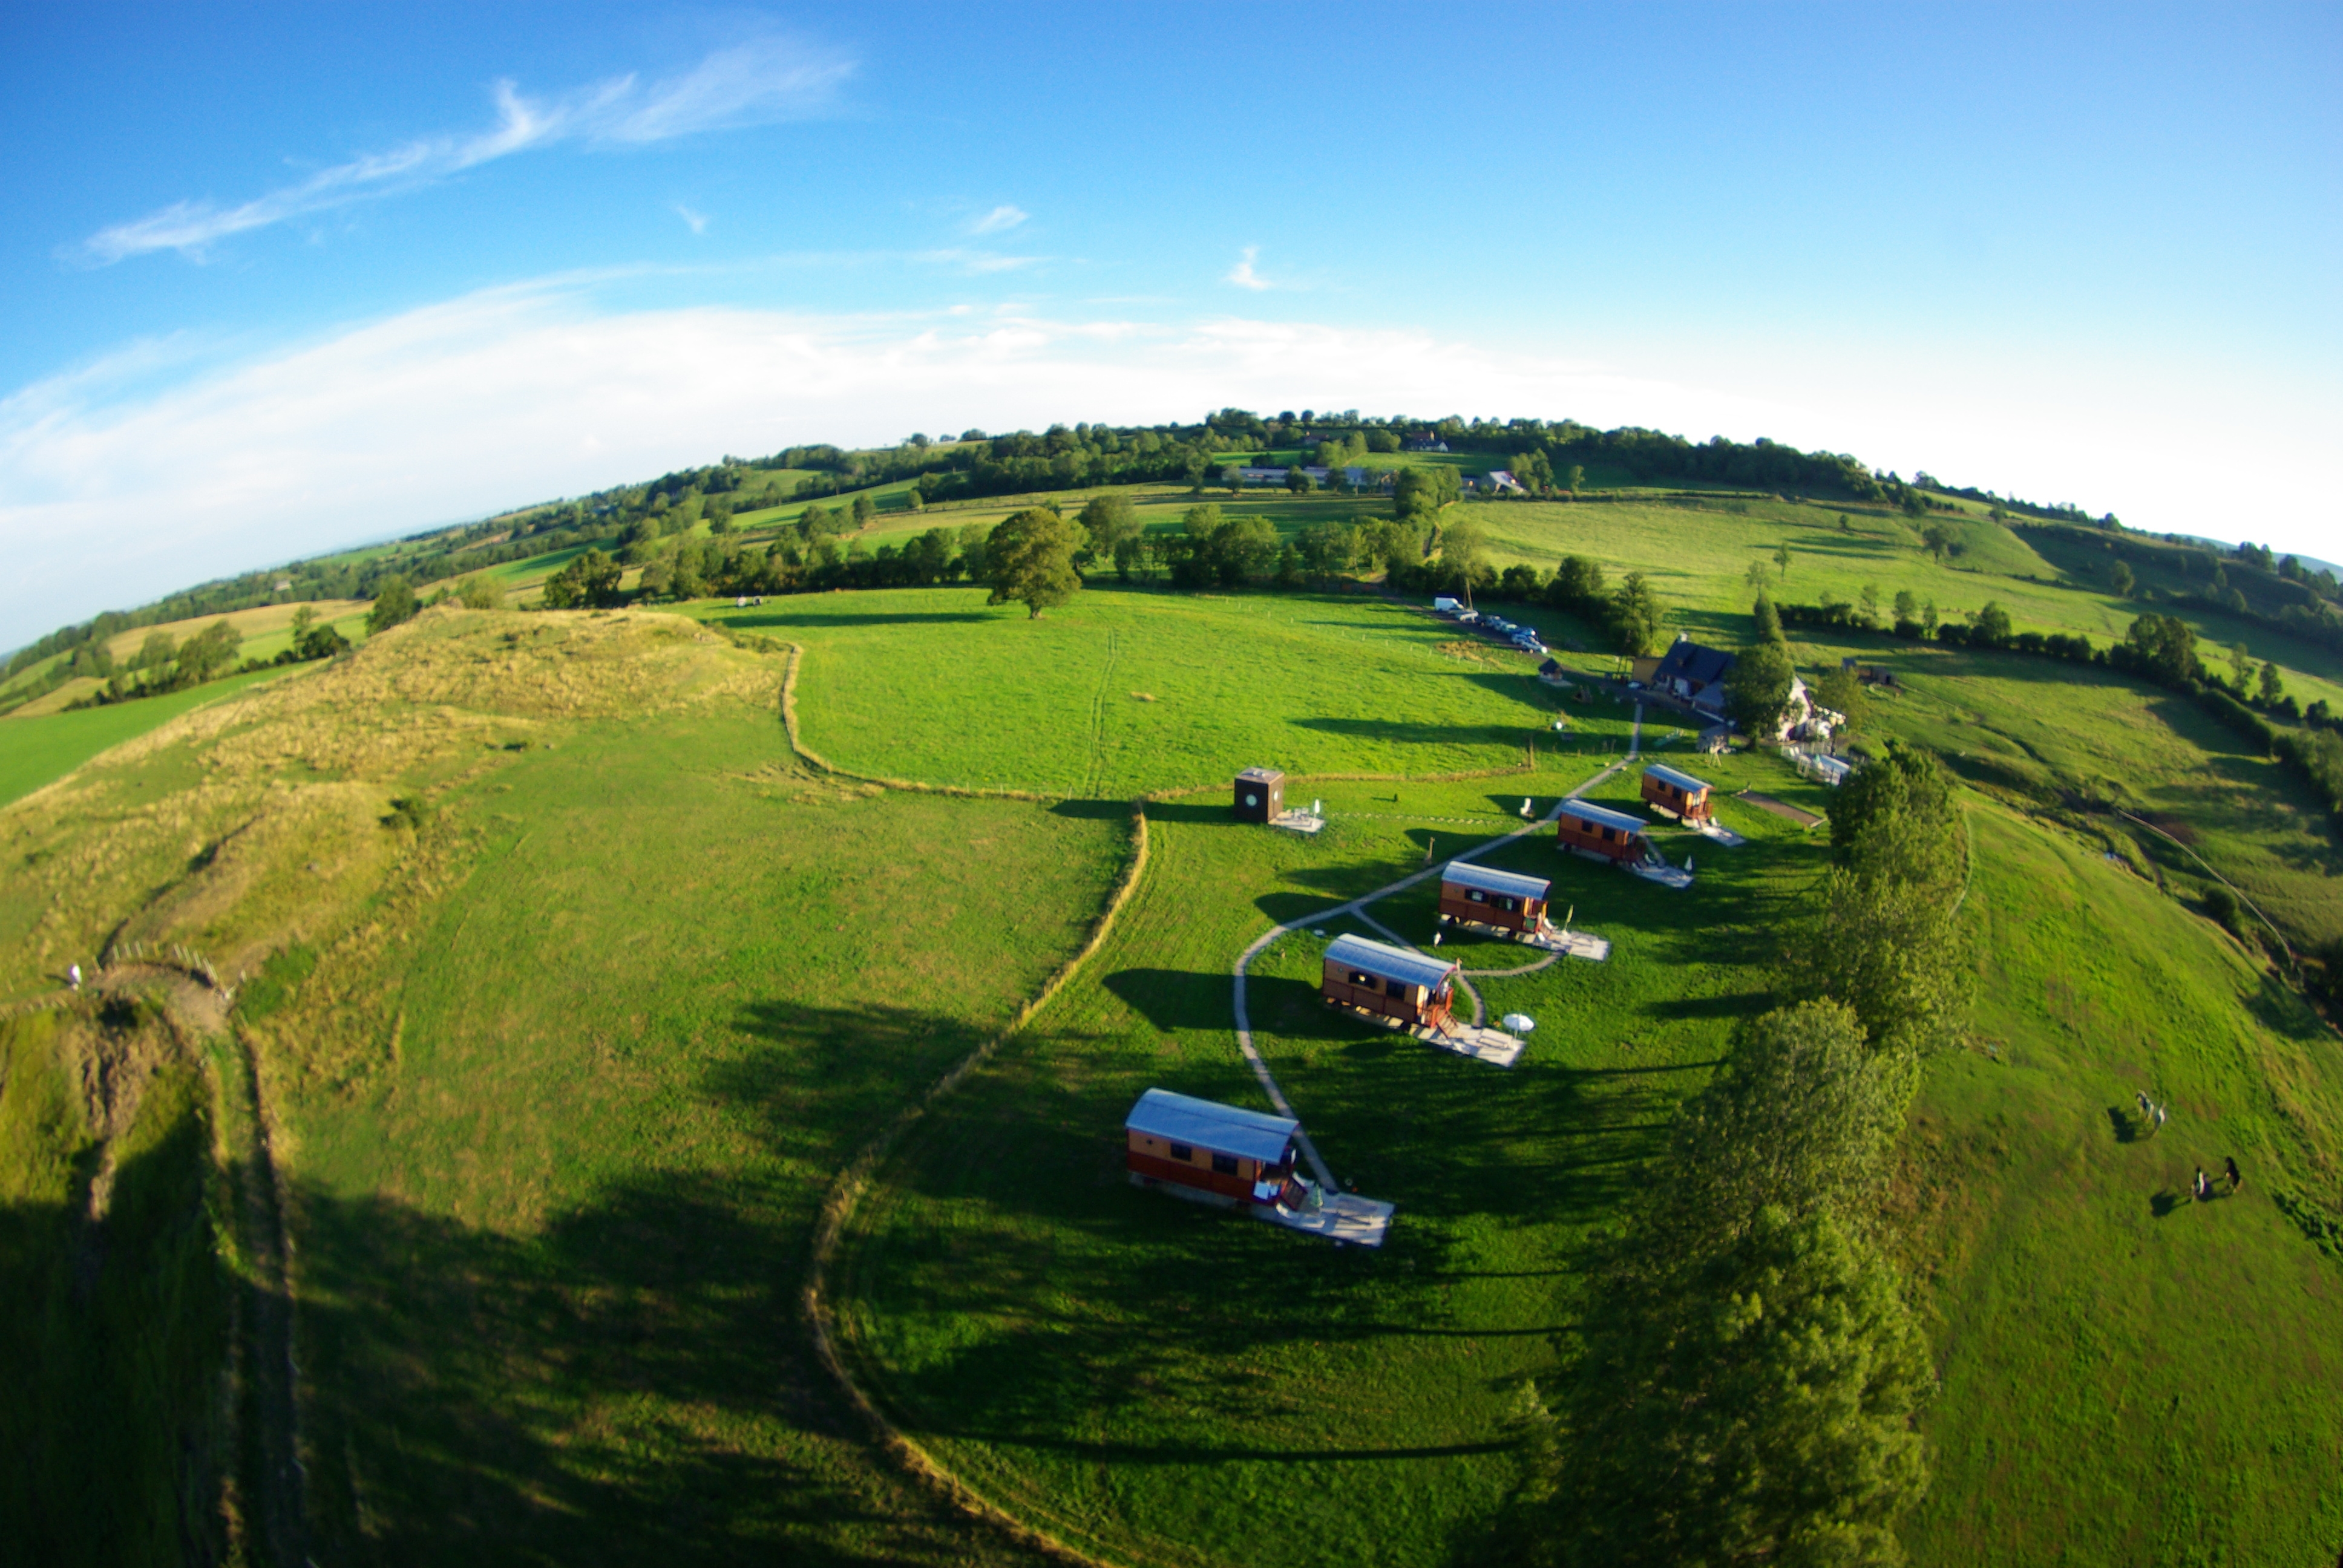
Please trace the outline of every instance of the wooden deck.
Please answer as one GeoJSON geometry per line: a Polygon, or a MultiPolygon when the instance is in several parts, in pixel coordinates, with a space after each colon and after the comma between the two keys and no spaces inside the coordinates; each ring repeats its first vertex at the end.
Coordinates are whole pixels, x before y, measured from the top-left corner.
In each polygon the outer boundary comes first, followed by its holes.
{"type": "Polygon", "coordinates": [[[1322,1208],[1312,1211],[1293,1211],[1270,1205],[1253,1205],[1252,1211],[1258,1218],[1286,1228],[1361,1246],[1380,1247],[1385,1240],[1395,1205],[1338,1191],[1327,1194],[1322,1208]]]}

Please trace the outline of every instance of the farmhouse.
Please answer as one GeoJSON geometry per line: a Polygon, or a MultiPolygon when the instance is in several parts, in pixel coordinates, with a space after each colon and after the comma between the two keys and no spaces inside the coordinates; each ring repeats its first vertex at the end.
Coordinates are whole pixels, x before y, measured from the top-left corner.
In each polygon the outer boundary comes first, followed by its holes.
{"type": "Polygon", "coordinates": [[[1648,672],[1644,667],[1646,661],[1637,660],[1634,673],[1638,678],[1664,694],[1689,702],[1697,712],[1721,717],[1725,710],[1725,682],[1735,664],[1735,655],[1692,642],[1687,634],[1681,634],[1666,654],[1651,662],[1648,672]]]}
{"type": "Polygon", "coordinates": [[[1404,1027],[1444,1028],[1453,1012],[1453,982],[1458,964],[1345,933],[1330,945],[1323,958],[1321,995],[1329,1005],[1342,1006],[1399,1021],[1404,1027]]]}
{"type": "Polygon", "coordinates": [[[1644,824],[1639,819],[1614,810],[1576,800],[1564,801],[1557,818],[1557,848],[1594,858],[1628,865],[1657,858],[1657,853],[1644,835],[1644,824]]]}
{"type": "Polygon", "coordinates": [[[1487,483],[1490,488],[1498,492],[1520,492],[1523,488],[1509,470],[1491,470],[1487,476],[1487,483]]]}
{"type": "Polygon", "coordinates": [[[1403,449],[1410,452],[1428,452],[1447,453],[1450,449],[1444,439],[1434,437],[1415,437],[1403,441],[1403,449]]]}
{"type": "Polygon", "coordinates": [[[1510,932],[1534,935],[1548,929],[1547,910],[1551,886],[1550,880],[1488,869],[1461,861],[1452,861],[1443,871],[1438,911],[1441,921],[1482,926],[1510,932]]]}
{"type": "Polygon", "coordinates": [[[1713,820],[1712,785],[1695,777],[1663,765],[1655,764],[1645,768],[1641,785],[1642,799],[1661,811],[1688,822],[1713,820]]]}
{"type": "Polygon", "coordinates": [[[1274,1203],[1294,1171],[1297,1120],[1243,1110],[1160,1089],[1149,1089],[1133,1106],[1125,1120],[1129,1181],[1141,1187],[1167,1187],[1182,1196],[1225,1205],[1274,1203]]]}
{"type": "Polygon", "coordinates": [[[1262,768],[1249,768],[1239,774],[1234,781],[1233,813],[1238,821],[1272,822],[1283,813],[1282,790],[1285,776],[1282,771],[1262,768]]]}

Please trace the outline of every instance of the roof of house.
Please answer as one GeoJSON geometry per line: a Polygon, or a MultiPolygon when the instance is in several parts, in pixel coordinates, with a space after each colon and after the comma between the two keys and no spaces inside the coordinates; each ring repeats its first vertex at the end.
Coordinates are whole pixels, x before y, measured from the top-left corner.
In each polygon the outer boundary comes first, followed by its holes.
{"type": "Polygon", "coordinates": [[[1178,1142],[1274,1164],[1281,1161],[1300,1124],[1296,1120],[1237,1108],[1160,1089],[1150,1089],[1135,1102],[1126,1119],[1125,1129],[1178,1142]]]}
{"type": "Polygon", "coordinates": [[[1617,811],[1575,800],[1564,802],[1562,812],[1564,816],[1574,818],[1584,823],[1642,832],[1647,825],[1641,819],[1617,811]]]}
{"type": "Polygon", "coordinates": [[[1654,675],[1660,679],[1682,678],[1704,687],[1722,680],[1735,661],[1733,654],[1692,642],[1688,638],[1680,637],[1661,659],[1654,675]]]}
{"type": "Polygon", "coordinates": [[[1482,867],[1463,861],[1453,861],[1443,869],[1442,882],[1484,891],[1523,898],[1544,900],[1548,896],[1551,886],[1550,880],[1482,867]]]}
{"type": "Polygon", "coordinates": [[[1238,780],[1252,781],[1267,784],[1282,780],[1284,776],[1281,770],[1255,766],[1243,770],[1237,777],[1238,780]]]}
{"type": "Polygon", "coordinates": [[[1539,675],[1552,675],[1564,673],[1564,669],[1554,658],[1549,658],[1539,666],[1538,671],[1539,675]]]}
{"type": "Polygon", "coordinates": [[[1659,779],[1688,793],[1695,793],[1712,789],[1710,784],[1693,776],[1661,764],[1653,764],[1645,769],[1646,774],[1659,779]]]}
{"type": "Polygon", "coordinates": [[[1435,988],[1460,968],[1458,964],[1345,933],[1330,944],[1325,955],[1326,959],[1407,983],[1435,988]]]}

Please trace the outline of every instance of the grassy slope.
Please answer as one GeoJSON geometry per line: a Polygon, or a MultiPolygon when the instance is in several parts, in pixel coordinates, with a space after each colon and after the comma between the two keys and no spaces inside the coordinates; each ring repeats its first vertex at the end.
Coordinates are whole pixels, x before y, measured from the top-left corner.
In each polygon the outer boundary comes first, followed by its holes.
{"type": "MultiPolygon", "coordinates": [[[[1393,1250],[1375,1266],[1121,1188],[1111,1132],[1134,1093],[1154,1081],[1252,1103],[1254,1095],[1228,1042],[1225,963],[1260,927],[1420,864],[1422,840],[1567,778],[1443,786],[1311,786],[1343,815],[1315,844],[1221,827],[1217,803],[1158,809],[1158,859],[1141,901],[1093,970],[980,1086],[930,1123],[866,1221],[850,1271],[859,1347],[897,1408],[947,1460],[1051,1528],[1158,1560],[1229,1560],[1281,1543],[1295,1553],[1333,1541],[1362,1561],[1427,1561],[1468,1540],[1509,1481],[1505,1419],[1524,1377],[1553,1374],[1543,1330],[1557,1322],[1570,1239],[1615,1198],[1617,1162],[1638,1157],[1672,1102],[1716,1050],[1796,910],[1815,855],[1771,819],[1725,808],[1763,847],[1734,853],[1698,846],[1705,877],[1691,900],[1566,861],[1563,899],[1621,945],[1613,963],[1491,983],[1489,1001],[1543,1020],[1532,1057],[1511,1077],[1326,1024],[1308,998],[1313,944],[1269,956],[1256,1010],[1287,1082],[1342,1173],[1403,1206],[1393,1250]],[[973,1258],[992,1266],[982,1293],[967,1288],[973,1258]]],[[[1943,1503],[1915,1546],[1949,1561],[2051,1533],[2081,1560],[2121,1562],[2137,1543],[2233,1542],[2247,1559],[2312,1536],[2267,1513],[2318,1518],[2343,1435],[2317,1404],[2265,1400],[2320,1367],[2127,1309],[2102,1343],[2179,1386],[2204,1386],[2212,1423],[2258,1422],[2271,1452],[2245,1454],[2252,1508],[2218,1476],[2167,1472],[2167,1439],[2151,1425],[2077,1424],[2090,1383],[2070,1367],[2045,1369],[2036,1322],[2004,1304],[2013,1285],[2065,1257],[2054,1295],[2222,1293],[2314,1346],[2343,1332],[2335,1270],[2266,1200],[2277,1181],[2337,1207],[2331,1113],[2343,1077],[2332,1043],[2240,961],[2227,938],[2056,830],[2006,821],[1982,805],[1976,915],[1988,953],[1982,1020],[2006,1056],[1938,1062],[1920,1119],[1911,1201],[1948,1391],[1930,1430],[1945,1458],[1943,1503]],[[2086,1054],[2070,1078],[2039,1072],[2079,1015],[2128,1031],[2145,1012],[2161,1020],[2152,1082],[2262,1175],[2217,1248],[2116,1257],[2110,1246],[2173,1181],[2162,1164],[2068,1171],[2095,1134],[2113,1147],[2107,1063],[2086,1054]],[[2106,879],[2103,921],[2011,942],[2057,868],[2106,879]],[[2163,1490],[2112,1543],[2079,1524],[2109,1487],[2153,1472],[2163,1490]],[[2026,1432],[2026,1484],[2057,1501],[2047,1510],[1985,1503],[2009,1482],[2001,1440],[2026,1432]],[[1960,1225],[1987,1191],[2003,1193],[1990,1249],[1960,1225]],[[1979,1104],[1978,1073],[2023,1083],[2037,1102],[1979,1104]],[[1950,1161],[1927,1153],[1949,1135],[1964,1141],[1950,1161]]],[[[2068,764],[2121,772],[2150,793],[2245,759],[2122,681],[2061,689],[2056,710],[2006,658],[1919,676],[1903,719],[1917,723],[1953,692],[2005,722],[2062,736],[2068,764]]],[[[866,682],[851,723],[825,740],[846,766],[893,768],[916,695],[866,682]]],[[[1074,706],[1059,703],[1016,728],[1038,775],[1056,753],[1043,729],[1074,706]]],[[[1799,789],[1775,764],[1702,762],[1710,771],[1766,770],[1777,793],[1799,789]]],[[[2193,808],[2214,822],[2237,804],[2215,791],[2193,808]]],[[[985,742],[963,736],[938,753],[951,767],[985,742]]],[[[1513,849],[1522,865],[1554,866],[1544,850],[1513,849]]]]}
{"type": "Polygon", "coordinates": [[[975,786],[1004,785],[1121,799],[1141,790],[1209,783],[1255,763],[1293,769],[1426,773],[1513,766],[1551,719],[1556,700],[1532,678],[1534,660],[1493,649],[1470,660],[1440,651],[1454,629],[1369,598],[1340,597],[1186,597],[1096,590],[1030,623],[1021,607],[986,608],[981,589],[950,588],[778,598],[741,610],[726,602],[695,604],[692,613],[740,628],[802,642],[809,650],[799,713],[810,746],[874,772],[975,786]]]}
{"type": "Polygon", "coordinates": [[[11,1456],[0,1481],[0,1512],[8,1521],[8,1550],[22,1562],[172,1564],[216,1553],[222,1539],[206,1478],[226,1458],[212,1422],[226,1349],[226,1280],[208,1227],[209,1134],[202,1080],[188,1064],[167,1059],[142,1080],[116,1070],[110,1158],[105,1161],[80,1081],[96,1050],[90,1020],[69,1014],[41,1013],[0,1022],[0,1452],[11,1456]],[[103,1180],[105,1200],[93,1204],[92,1187],[103,1180]]]}
{"type": "Polygon", "coordinates": [[[229,677],[180,692],[92,709],[0,719],[0,805],[15,799],[63,777],[110,748],[151,732],[185,713],[287,672],[272,670],[229,677]]]}
{"type": "MultiPolygon", "coordinates": [[[[1454,849],[1503,825],[1523,793],[1550,798],[1592,771],[1592,762],[1487,785],[1322,787],[1334,820],[1314,841],[1232,825],[1218,800],[1156,807],[1146,889],[1092,968],[996,1067],[923,1127],[864,1216],[844,1279],[858,1352],[909,1428],[990,1496],[1122,1559],[1166,1563],[1277,1560],[1395,1564],[1470,1560],[1516,1477],[1512,1422],[1551,1366],[1564,1279],[1580,1237],[1610,1213],[1679,1095],[1701,1082],[1765,940],[1771,908],[1815,852],[1787,823],[1726,807],[1756,839],[1688,900],[1609,869],[1557,856],[1544,834],[1492,862],[1558,877],[1557,899],[1616,944],[1614,961],[1484,983],[1489,1006],[1540,1019],[1533,1052],[1510,1074],[1331,1018],[1315,998],[1317,939],[1292,937],[1257,963],[1251,1000],[1261,1044],[1338,1175],[1401,1207],[1391,1243],[1378,1254],[1345,1251],[1127,1185],[1119,1128],[1136,1094],[1158,1085],[1256,1107],[1263,1103],[1229,1035],[1229,962],[1271,916],[1289,919],[1393,879],[1422,864],[1428,836],[1454,849]]],[[[1433,905],[1421,892],[1377,908],[1397,930],[1428,940],[1433,905]]],[[[1521,951],[1467,942],[1463,950],[1510,968],[1521,951]]]]}

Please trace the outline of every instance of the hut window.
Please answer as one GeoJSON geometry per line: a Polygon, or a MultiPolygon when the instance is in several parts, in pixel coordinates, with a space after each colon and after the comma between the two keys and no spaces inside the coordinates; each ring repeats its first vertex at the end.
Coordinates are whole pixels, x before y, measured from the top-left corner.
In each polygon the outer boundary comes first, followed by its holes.
{"type": "Polygon", "coordinates": [[[1377,983],[1375,978],[1362,971],[1350,971],[1348,978],[1349,983],[1354,986],[1373,990],[1377,983]]]}
{"type": "Polygon", "coordinates": [[[1395,997],[1404,997],[1410,989],[1406,983],[1395,979],[1387,979],[1384,983],[1389,995],[1395,997]]]}
{"type": "Polygon", "coordinates": [[[1175,1142],[1170,1145],[1170,1159],[1184,1162],[1192,1161],[1193,1151],[1191,1146],[1175,1142]]]}
{"type": "Polygon", "coordinates": [[[1212,1169],[1215,1174],[1234,1175],[1238,1170],[1238,1161],[1235,1156],[1215,1152],[1212,1157],[1212,1169]]]}
{"type": "Polygon", "coordinates": [[[1508,896],[1497,900],[1498,907],[1506,911],[1513,911],[1517,910],[1517,901],[1514,898],[1508,896]]]}
{"type": "Polygon", "coordinates": [[[1467,901],[1477,903],[1485,903],[1487,900],[1485,893],[1479,890],[1468,890],[1466,895],[1467,901]]]}

